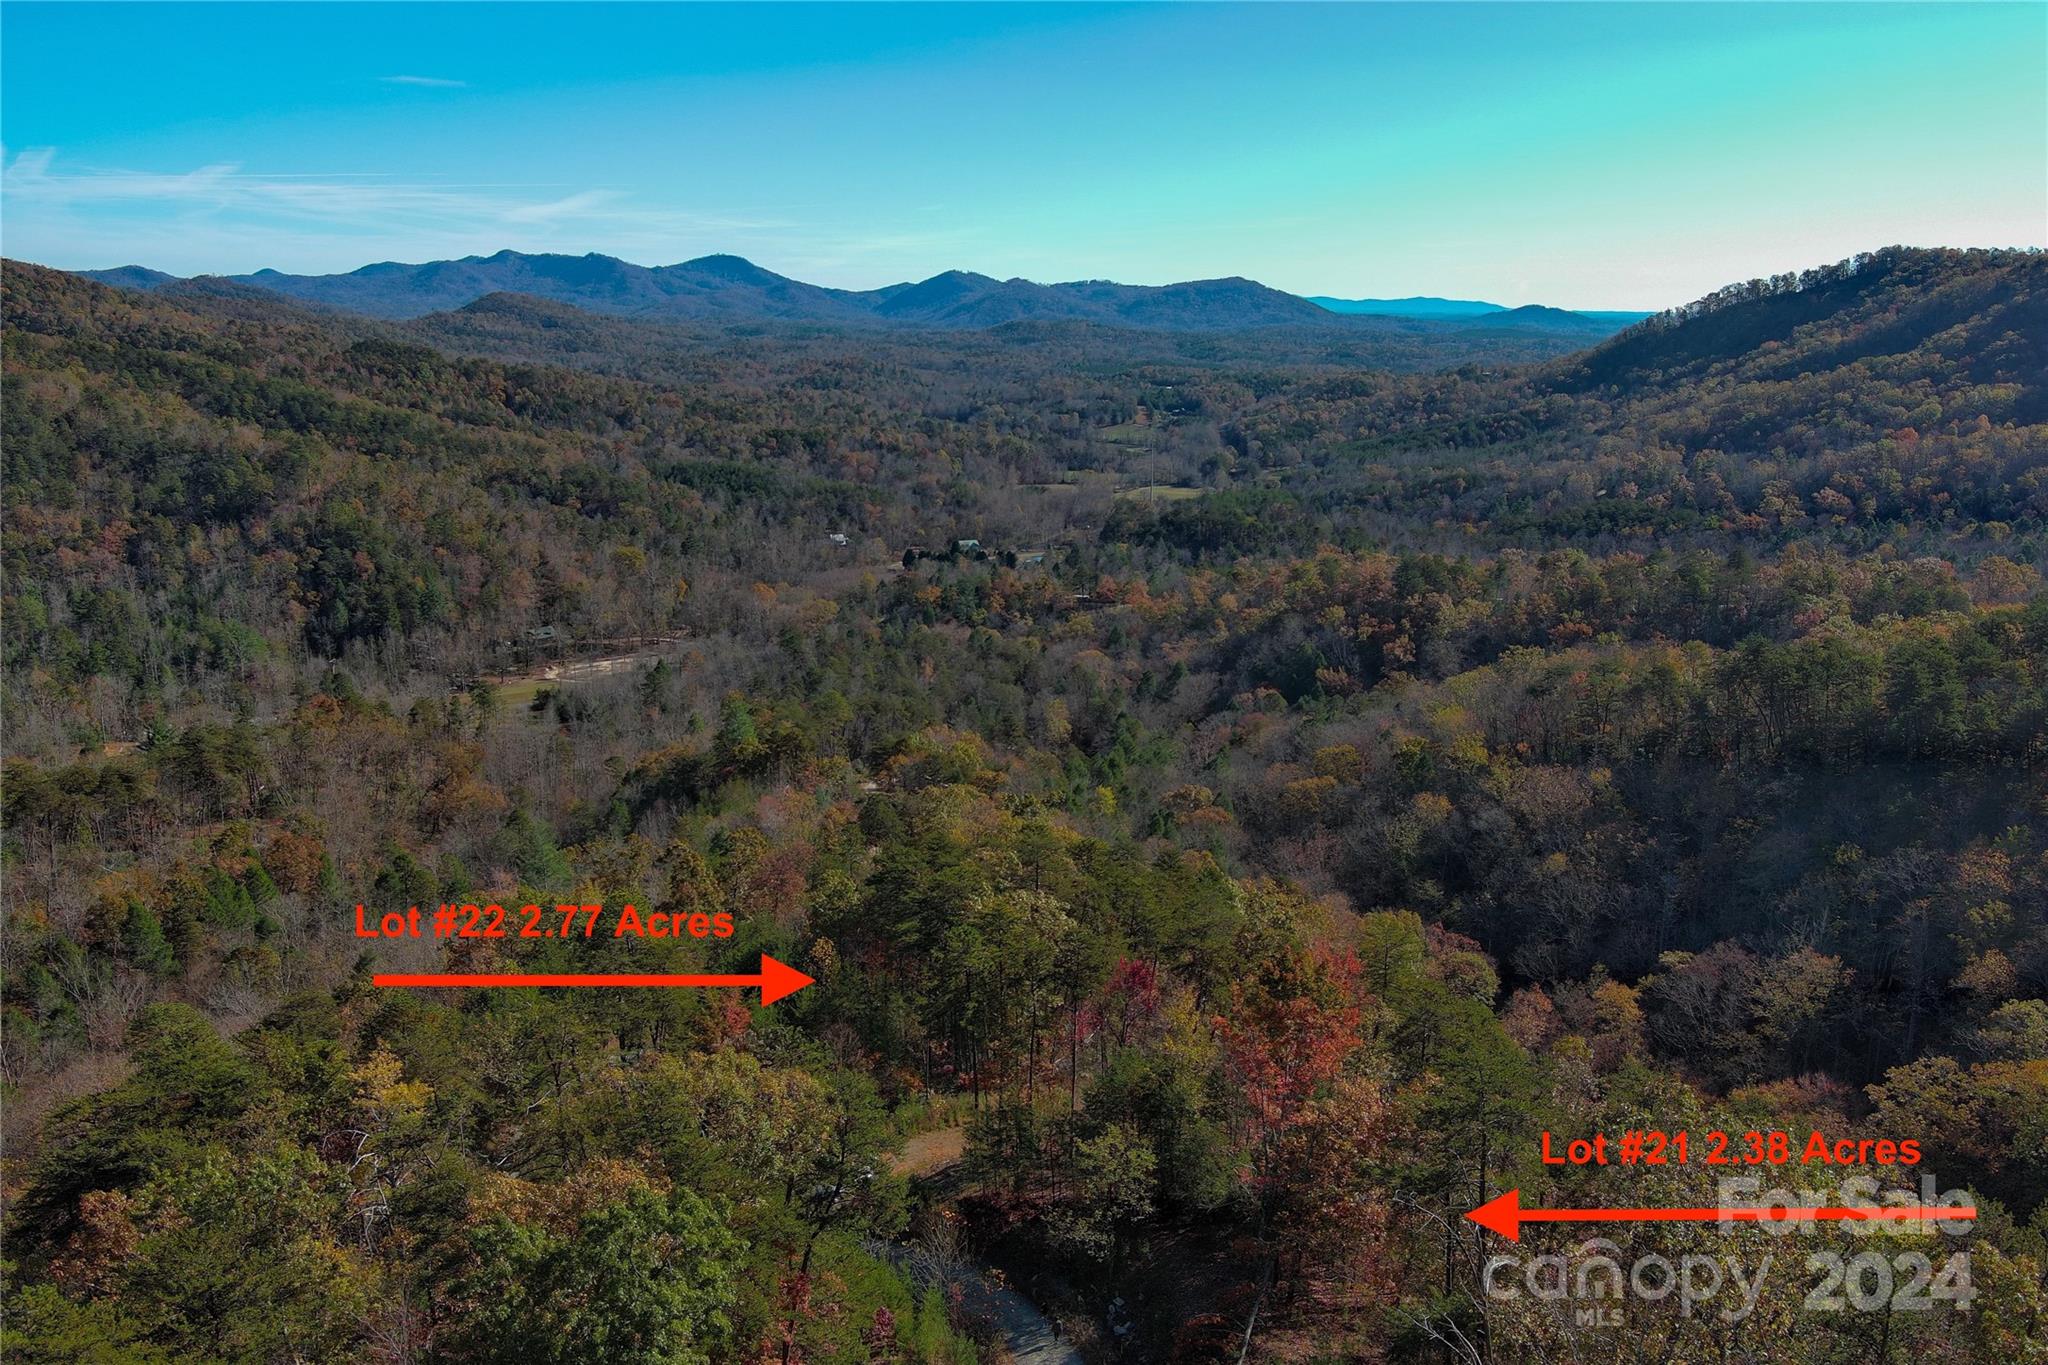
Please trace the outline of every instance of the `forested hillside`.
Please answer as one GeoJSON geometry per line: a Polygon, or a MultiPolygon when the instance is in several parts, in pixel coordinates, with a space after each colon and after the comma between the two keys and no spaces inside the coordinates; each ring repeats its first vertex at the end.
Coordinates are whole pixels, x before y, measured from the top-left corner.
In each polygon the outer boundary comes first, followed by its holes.
{"type": "MultiPolygon", "coordinates": [[[[1006,1331],[975,1271],[998,1266],[1093,1360],[2021,1361],[2048,1349],[2048,257],[1892,250],[1719,294],[1586,349],[1415,332],[1386,358],[1282,333],[1176,337],[1030,322],[964,335],[650,325],[506,294],[403,323],[319,312],[239,289],[128,292],[22,263],[5,268],[4,993],[6,1355],[30,1361],[1001,1361],[1006,1331]],[[1767,1172],[1826,1201],[1851,1177],[1974,1195],[1974,1230],[1887,1235],[1886,1254],[1970,1252],[1971,1311],[1805,1312],[1804,1258],[1867,1231],[1645,1226],[1616,1236],[1630,1256],[1777,1252],[1778,1271],[1734,1320],[1671,1298],[1629,1302],[1627,1330],[1583,1333],[1544,1299],[1489,1295],[1475,1205],[1715,1204],[1709,1169],[1545,1166],[1538,1133],[1781,1129],[1920,1143],[1923,1167],[1767,1172]],[[371,941],[355,934],[357,903],[376,913],[444,902],[597,904],[729,918],[729,937],[371,941]],[[734,992],[378,988],[372,970],[748,971],[766,951],[817,982],[767,1009],[734,992]]],[[[1584,1239],[1530,1226],[1530,1255],[1584,1239]]]]}

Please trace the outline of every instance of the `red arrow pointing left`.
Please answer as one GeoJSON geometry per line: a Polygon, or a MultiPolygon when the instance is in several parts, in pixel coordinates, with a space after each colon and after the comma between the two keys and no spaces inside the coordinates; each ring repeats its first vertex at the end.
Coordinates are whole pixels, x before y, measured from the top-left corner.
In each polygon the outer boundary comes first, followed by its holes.
{"type": "Polygon", "coordinates": [[[1518,1241],[1522,1222],[1693,1221],[1919,1221],[1970,1220],[1976,1217],[1975,1207],[1943,1206],[1767,1206],[1660,1208],[1523,1209],[1516,1188],[1467,1213],[1464,1217],[1512,1241],[1518,1241]]]}
{"type": "Polygon", "coordinates": [[[760,987],[762,1005],[769,1005],[814,983],[814,979],[763,953],[760,974],[426,974],[374,973],[374,985],[400,987],[655,987],[760,987]]]}

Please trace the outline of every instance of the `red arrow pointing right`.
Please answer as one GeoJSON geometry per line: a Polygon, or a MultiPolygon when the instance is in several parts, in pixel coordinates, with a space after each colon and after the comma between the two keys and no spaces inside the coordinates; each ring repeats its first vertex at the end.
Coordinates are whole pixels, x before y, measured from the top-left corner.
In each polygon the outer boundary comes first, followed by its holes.
{"type": "Polygon", "coordinates": [[[1512,1241],[1518,1241],[1522,1222],[1620,1222],[1737,1221],[1760,1222],[1801,1221],[1917,1221],[1973,1220],[1977,1214],[1974,1207],[1944,1206],[1851,1206],[1829,1207],[1781,1206],[1710,1208],[1614,1208],[1568,1209],[1521,1208],[1518,1189],[1513,1189],[1467,1213],[1464,1217],[1512,1241]]]}
{"type": "Polygon", "coordinates": [[[380,973],[372,975],[374,985],[401,987],[631,987],[635,988],[678,987],[760,987],[762,1006],[769,1005],[813,983],[813,978],[763,953],[760,974],[414,974],[380,973]]]}

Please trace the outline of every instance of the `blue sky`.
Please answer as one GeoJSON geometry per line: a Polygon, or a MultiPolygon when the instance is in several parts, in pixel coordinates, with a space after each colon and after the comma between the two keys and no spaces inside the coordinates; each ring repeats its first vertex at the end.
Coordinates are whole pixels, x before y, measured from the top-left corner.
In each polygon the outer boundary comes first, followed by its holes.
{"type": "Polygon", "coordinates": [[[1741,278],[1801,268],[1881,245],[2042,245],[2048,229],[2048,5],[1477,5],[1237,6],[71,5],[10,1],[0,13],[0,245],[8,255],[70,269],[141,263],[174,272],[343,271],[377,259],[422,260],[499,250],[601,251],[652,265],[725,250],[815,282],[865,288],[955,267],[1046,280],[1107,277],[1142,284],[1240,273],[1295,292],[1352,296],[1424,293],[1595,308],[1661,308],[1741,278]]]}

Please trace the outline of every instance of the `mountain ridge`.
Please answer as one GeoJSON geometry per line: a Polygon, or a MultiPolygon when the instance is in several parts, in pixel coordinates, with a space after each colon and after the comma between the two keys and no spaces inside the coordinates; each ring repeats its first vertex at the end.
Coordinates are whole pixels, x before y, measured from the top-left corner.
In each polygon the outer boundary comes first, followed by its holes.
{"type": "Polygon", "coordinates": [[[1473,317],[1507,310],[1504,305],[1486,301],[1454,299],[1427,295],[1398,298],[1366,298],[1348,299],[1332,296],[1307,296],[1309,301],[1333,313],[1348,315],[1366,315],[1408,317],[1473,317]]]}
{"type": "MultiPolygon", "coordinates": [[[[1086,321],[1144,330],[1218,331],[1278,327],[1343,327],[1347,315],[1239,275],[1146,287],[1096,279],[1045,284],[957,270],[868,290],[836,289],[784,276],[736,254],[712,254],[669,265],[643,266],[602,254],[523,253],[508,251],[416,264],[383,260],[335,275],[295,275],[267,268],[243,275],[181,278],[134,265],[74,273],[115,287],[151,291],[211,282],[260,289],[295,300],[398,321],[461,308],[494,293],[520,294],[603,313],[646,318],[734,323],[776,321],[856,326],[915,326],[975,330],[1021,321],[1086,321]]],[[[1539,322],[1487,304],[1483,313],[1418,317],[1584,331],[1591,342],[1622,324],[1552,309],[1539,322]]]]}
{"type": "MultiPolygon", "coordinates": [[[[1892,245],[1800,272],[1736,283],[1687,305],[1657,314],[1559,365],[1565,388],[1574,389],[1663,387],[1722,371],[1782,382],[1872,356],[1897,355],[1927,345],[1985,383],[2012,383],[2016,376],[2048,372],[2048,254],[2012,249],[1915,248],[1892,245]]],[[[2017,406],[2033,414],[2048,394],[2048,386],[2028,385],[2017,406]]]]}

